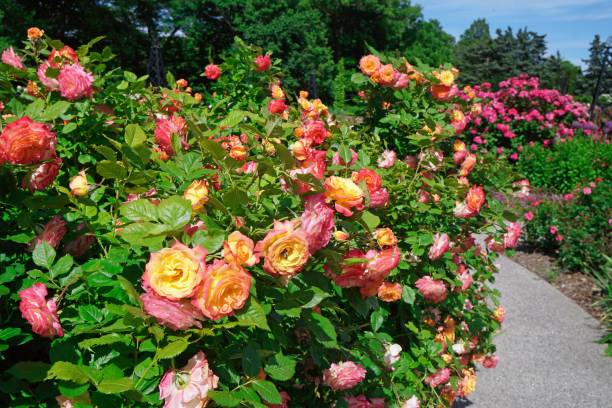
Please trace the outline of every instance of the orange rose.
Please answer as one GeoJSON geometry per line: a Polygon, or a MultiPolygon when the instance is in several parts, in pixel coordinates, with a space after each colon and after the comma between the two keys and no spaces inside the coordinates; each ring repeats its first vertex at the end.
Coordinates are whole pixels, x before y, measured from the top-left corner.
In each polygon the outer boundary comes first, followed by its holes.
{"type": "Polygon", "coordinates": [[[201,209],[207,202],[209,193],[207,183],[205,180],[194,180],[186,189],[183,194],[183,198],[191,202],[193,211],[197,211],[201,209]]]}
{"type": "Polygon", "coordinates": [[[241,161],[245,160],[247,158],[248,154],[246,147],[240,143],[239,143],[232,145],[231,150],[230,148],[229,156],[236,160],[241,161]]]}
{"type": "Polygon", "coordinates": [[[343,178],[335,176],[331,176],[324,181],[325,197],[329,200],[333,200],[337,211],[346,216],[349,217],[353,215],[352,208],[359,210],[363,209],[363,203],[364,193],[358,185],[352,180],[347,178],[343,178]]]}
{"type": "Polygon", "coordinates": [[[343,231],[338,230],[333,233],[335,239],[339,241],[345,241],[349,239],[350,235],[347,233],[343,231]]]}
{"type": "Polygon", "coordinates": [[[29,27],[27,31],[27,35],[28,39],[34,41],[39,39],[44,35],[44,31],[37,27],[29,27]]]}
{"type": "Polygon", "coordinates": [[[366,55],[361,58],[359,64],[361,71],[366,75],[370,76],[374,74],[374,73],[378,71],[381,65],[379,58],[373,55],[366,55]]]}
{"type": "Polygon", "coordinates": [[[475,186],[470,188],[467,194],[466,199],[467,206],[473,211],[478,212],[484,203],[485,201],[485,196],[484,189],[480,186],[475,186]]]}
{"type": "Polygon", "coordinates": [[[402,287],[399,283],[383,282],[378,289],[377,295],[379,299],[385,302],[393,302],[397,301],[401,299],[402,293],[402,287]]]}
{"type": "Polygon", "coordinates": [[[5,126],[0,136],[0,163],[6,161],[12,164],[16,164],[25,165],[34,164],[53,159],[56,155],[56,148],[57,138],[48,125],[35,122],[26,116],[5,126]]]}
{"type": "Polygon", "coordinates": [[[379,228],[374,231],[374,236],[378,244],[382,247],[389,246],[393,246],[398,243],[397,239],[391,229],[387,228],[379,228]]]}
{"type": "Polygon", "coordinates": [[[270,274],[290,277],[300,272],[310,257],[308,242],[306,235],[302,230],[295,228],[300,221],[284,221],[286,222],[275,221],[273,230],[266,235],[263,240],[258,242],[255,248],[257,256],[264,256],[264,270],[270,274]]]}
{"type": "Polygon", "coordinates": [[[395,78],[395,74],[396,72],[392,65],[391,64],[387,64],[382,66],[381,66],[379,70],[378,71],[378,77],[379,81],[378,82],[383,85],[388,85],[393,83],[395,78]]]}
{"type": "Polygon", "coordinates": [[[244,306],[248,298],[252,279],[251,275],[239,266],[233,264],[229,264],[221,260],[216,260],[208,269],[201,284],[196,291],[192,300],[192,304],[196,307],[207,317],[214,320],[230,315],[244,306]]]}
{"type": "Polygon", "coordinates": [[[223,252],[224,258],[227,263],[234,264],[240,266],[244,265],[249,266],[255,265],[259,260],[254,253],[254,244],[252,240],[238,231],[233,231],[228,237],[227,241],[224,242],[224,248],[223,252]]]}

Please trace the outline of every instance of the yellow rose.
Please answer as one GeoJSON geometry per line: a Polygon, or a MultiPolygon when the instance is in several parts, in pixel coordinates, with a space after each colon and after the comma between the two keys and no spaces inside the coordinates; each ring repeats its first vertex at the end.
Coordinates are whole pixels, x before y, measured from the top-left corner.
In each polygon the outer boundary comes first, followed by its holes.
{"type": "Polygon", "coordinates": [[[271,95],[273,99],[284,99],[285,95],[282,89],[279,85],[275,84],[271,86],[271,95]]]}
{"type": "Polygon", "coordinates": [[[379,228],[374,231],[374,236],[378,243],[381,247],[397,245],[398,241],[391,229],[387,228],[379,228]]]}
{"type": "Polygon", "coordinates": [[[191,296],[202,279],[205,269],[205,259],[207,254],[205,250],[200,247],[190,248],[181,243],[177,242],[170,248],[165,248],[151,254],[149,261],[145,268],[145,272],[142,277],[142,283],[144,288],[150,288],[158,295],[173,300],[183,299],[191,296]]]}
{"type": "Polygon", "coordinates": [[[187,188],[183,193],[183,197],[187,200],[191,202],[193,211],[199,211],[208,201],[208,192],[209,194],[207,183],[205,180],[194,180],[187,188]]]}
{"type": "Polygon", "coordinates": [[[446,86],[451,86],[454,82],[455,78],[455,74],[451,71],[447,70],[443,70],[438,74],[438,78],[441,83],[442,84],[446,86]]]}
{"type": "Polygon", "coordinates": [[[251,266],[255,265],[259,260],[254,253],[254,244],[252,240],[238,231],[233,231],[228,237],[227,241],[224,242],[224,248],[223,252],[224,258],[227,263],[234,264],[240,266],[242,265],[251,266]]]}
{"type": "Polygon", "coordinates": [[[333,233],[335,239],[339,241],[346,241],[349,239],[350,235],[344,231],[338,230],[333,233]]]}
{"type": "Polygon", "coordinates": [[[337,211],[346,216],[350,217],[353,213],[351,210],[353,207],[360,211],[363,207],[363,201],[364,193],[358,185],[350,179],[332,176],[325,180],[324,185],[325,194],[326,198],[335,202],[335,207],[337,211]]]}
{"type": "Polygon", "coordinates": [[[80,171],[77,175],[71,178],[69,182],[69,186],[71,191],[71,195],[79,197],[88,195],[88,186],[87,177],[85,171],[80,171]]]}
{"type": "Polygon", "coordinates": [[[287,221],[283,222],[275,221],[273,230],[269,232],[263,240],[258,242],[255,248],[257,255],[264,257],[264,270],[272,275],[278,275],[288,277],[294,276],[303,268],[310,256],[307,238],[302,230],[296,229],[297,222],[293,221],[287,221]]]}
{"type": "Polygon", "coordinates": [[[40,39],[44,34],[44,31],[37,27],[29,27],[27,31],[27,38],[33,41],[40,39]]]}

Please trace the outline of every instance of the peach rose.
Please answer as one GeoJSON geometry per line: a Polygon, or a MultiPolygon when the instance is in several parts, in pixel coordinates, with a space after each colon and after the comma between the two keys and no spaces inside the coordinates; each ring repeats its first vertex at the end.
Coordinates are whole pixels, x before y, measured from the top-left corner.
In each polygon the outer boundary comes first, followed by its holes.
{"type": "Polygon", "coordinates": [[[219,379],[213,372],[210,367],[204,353],[200,351],[195,355],[189,359],[187,365],[178,370],[173,369],[166,371],[159,384],[159,396],[161,400],[165,400],[164,404],[164,408],[204,408],[209,403],[208,392],[217,388],[219,379]]]}
{"type": "Polygon", "coordinates": [[[328,386],[334,390],[339,391],[351,389],[364,380],[366,375],[366,371],[364,367],[351,361],[345,361],[347,362],[332,363],[329,369],[323,370],[323,382],[328,386]]]}
{"type": "Polygon", "coordinates": [[[466,177],[473,169],[477,161],[477,157],[476,155],[471,153],[467,153],[467,151],[461,151],[454,154],[464,154],[465,156],[461,163],[460,174],[459,172],[460,177],[466,177]]]}
{"type": "Polygon", "coordinates": [[[264,269],[268,274],[290,277],[300,272],[310,257],[307,235],[301,230],[296,227],[299,222],[297,219],[293,221],[274,221],[274,229],[268,232],[262,241],[258,242],[255,248],[257,256],[264,257],[264,269]]]}
{"type": "Polygon", "coordinates": [[[159,324],[166,326],[173,330],[185,330],[192,327],[202,328],[202,325],[198,319],[202,320],[204,316],[187,300],[182,300],[176,301],[167,299],[150,292],[146,292],[139,297],[143,303],[143,308],[145,312],[156,319],[159,324]]]}
{"type": "Polygon", "coordinates": [[[378,81],[377,82],[385,86],[392,85],[396,79],[395,75],[396,71],[391,64],[387,64],[380,67],[377,73],[377,77],[378,81]]]}
{"type": "Polygon", "coordinates": [[[254,244],[252,240],[238,231],[234,231],[229,235],[227,240],[224,243],[223,255],[226,262],[232,264],[239,266],[252,266],[259,262],[258,258],[254,253],[254,244]]]}
{"type": "Polygon", "coordinates": [[[432,279],[430,276],[425,276],[416,281],[415,285],[419,291],[429,303],[439,303],[445,300],[447,295],[447,290],[445,284],[441,281],[432,279]]]}
{"type": "Polygon", "coordinates": [[[401,298],[403,289],[399,283],[384,282],[378,289],[377,295],[379,299],[385,302],[393,302],[397,301],[401,298]]]}
{"type": "Polygon", "coordinates": [[[85,71],[83,67],[78,63],[62,66],[58,78],[59,88],[61,96],[71,101],[73,101],[85,97],[91,97],[93,92],[92,86],[94,78],[92,74],[85,71]]]}
{"type": "Polygon", "coordinates": [[[502,306],[498,306],[493,313],[493,319],[495,320],[501,324],[505,319],[505,308],[502,306]]]}
{"type": "Polygon", "coordinates": [[[324,183],[325,195],[328,200],[335,202],[335,209],[340,213],[348,217],[353,215],[352,207],[359,211],[363,209],[363,202],[364,194],[360,187],[350,179],[332,176],[327,178],[324,183]]]}
{"type": "Polygon", "coordinates": [[[23,64],[22,60],[14,51],[12,47],[9,47],[2,52],[1,59],[4,64],[9,65],[19,70],[24,70],[26,69],[23,64]]]}
{"type": "Polygon", "coordinates": [[[485,201],[485,195],[483,187],[479,186],[475,186],[470,188],[467,194],[466,199],[466,203],[469,208],[473,211],[478,212],[481,208],[485,201]]]}
{"type": "Polygon", "coordinates": [[[382,247],[393,246],[397,245],[398,241],[392,230],[389,228],[379,228],[374,231],[374,237],[377,241],[378,245],[382,247]]]}
{"type": "Polygon", "coordinates": [[[452,95],[452,88],[449,86],[444,85],[440,84],[435,84],[430,87],[430,92],[435,100],[442,101],[447,101],[452,95]]]}
{"type": "Polygon", "coordinates": [[[12,164],[17,164],[24,165],[35,164],[45,161],[55,159],[56,155],[56,147],[57,139],[55,133],[52,132],[50,126],[32,121],[29,117],[25,116],[9,124],[5,127],[0,135],[0,163],[6,161],[12,164]]]}
{"type": "Polygon", "coordinates": [[[248,299],[252,280],[251,275],[235,264],[229,264],[221,260],[216,260],[212,265],[208,267],[201,284],[197,289],[192,299],[192,304],[196,307],[209,319],[216,320],[222,317],[230,315],[243,307],[248,299]]]}
{"type": "Polygon", "coordinates": [[[376,171],[369,169],[362,169],[357,172],[352,172],[352,180],[359,185],[361,182],[365,182],[370,196],[370,208],[378,208],[386,206],[389,200],[389,196],[387,190],[382,187],[382,179],[376,171]]]}
{"type": "Polygon", "coordinates": [[[206,180],[194,180],[185,190],[183,194],[183,198],[191,202],[193,212],[194,211],[198,211],[208,202],[209,194],[208,185],[206,180]]]}
{"type": "Polygon", "coordinates": [[[207,254],[206,250],[199,246],[192,249],[181,243],[177,242],[170,248],[164,248],[151,254],[149,261],[145,267],[145,271],[142,277],[142,284],[145,289],[151,288],[156,294],[171,300],[178,300],[192,296],[202,280],[206,270],[205,259],[207,254]]]}
{"type": "Polygon", "coordinates": [[[47,300],[46,297],[48,293],[45,285],[41,283],[35,283],[30,287],[19,292],[20,301],[19,308],[23,317],[31,324],[33,332],[43,337],[52,338],[57,336],[60,337],[64,334],[57,315],[57,308],[54,299],[47,300]]]}
{"type": "MultiPolygon", "coordinates": [[[[401,252],[397,246],[394,246],[378,251],[371,250],[366,253],[366,257],[368,260],[366,267],[367,278],[371,281],[383,281],[389,274],[399,263],[401,259],[401,252]]],[[[372,289],[377,289],[378,287],[372,289]]]]}
{"type": "Polygon", "coordinates": [[[37,27],[29,27],[27,31],[27,38],[30,40],[34,41],[40,39],[44,34],[44,30],[41,29],[37,27]]]}
{"type": "Polygon", "coordinates": [[[72,195],[78,197],[82,197],[87,195],[89,190],[87,178],[85,171],[80,171],[77,175],[72,177],[69,182],[69,185],[72,195]]]}
{"type": "Polygon", "coordinates": [[[310,141],[313,146],[319,145],[325,141],[327,137],[329,137],[330,133],[325,126],[324,122],[317,120],[312,120],[304,123],[304,131],[303,138],[310,141]]]}
{"type": "Polygon", "coordinates": [[[381,68],[381,63],[379,58],[373,55],[366,55],[361,58],[359,62],[359,66],[361,71],[366,75],[370,76],[377,72],[381,68]]]}

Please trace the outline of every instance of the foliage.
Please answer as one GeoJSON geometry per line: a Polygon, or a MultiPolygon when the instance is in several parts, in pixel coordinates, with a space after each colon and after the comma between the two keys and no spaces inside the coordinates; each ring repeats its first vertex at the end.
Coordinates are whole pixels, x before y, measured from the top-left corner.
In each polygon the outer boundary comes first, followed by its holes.
{"type": "MultiPolygon", "coordinates": [[[[48,406],[59,395],[78,406],[160,406],[160,398],[177,397],[187,383],[198,383],[198,402],[221,406],[278,404],[288,394],[293,406],[344,405],[351,394],[383,399],[394,408],[415,395],[422,407],[445,406],[474,389],[474,363],[495,366],[493,337],[504,317],[491,283],[494,279],[496,254],[474,243],[473,234],[486,232],[494,241],[506,240],[504,206],[468,180],[486,169],[478,165],[460,178],[457,166],[451,159],[453,131],[448,124],[449,105],[431,99],[426,84],[412,79],[409,86],[392,94],[397,109],[366,114],[367,122],[352,124],[332,118],[324,104],[301,93],[296,102],[279,85],[278,61],[257,71],[254,61],[266,51],[237,41],[220,67],[208,67],[198,95],[170,74],[166,78],[170,88],[148,88],[147,78],[121,69],[109,69],[111,50],[95,51],[94,41],[73,53],[45,36],[31,39],[14,52],[23,59],[24,69],[0,65],[0,99],[3,104],[1,147],[0,290],[2,333],[0,351],[4,369],[0,387],[3,406],[48,406]],[[399,147],[419,157],[414,168],[394,159],[375,164],[381,152],[380,137],[406,135],[399,147]],[[333,363],[350,360],[367,370],[345,393],[332,377],[333,363]],[[47,88],[35,71],[45,61],[55,64],[41,76],[48,83],[57,78],[61,93],[47,88]],[[404,131],[440,126],[439,137],[404,131]],[[415,117],[399,111],[412,104],[421,109],[415,117]],[[24,316],[44,337],[32,335],[24,316]],[[400,345],[403,351],[389,354],[390,343],[400,345]],[[39,169],[58,164],[57,175],[39,169]],[[52,49],[61,50],[64,56],[47,58],[52,49]],[[369,119],[383,115],[380,128],[369,119]],[[67,76],[82,65],[80,77],[67,76]]],[[[407,65],[389,58],[401,71],[407,65]]],[[[370,79],[354,77],[364,85],[370,79]]]]}
{"type": "Polygon", "coordinates": [[[579,186],[597,178],[612,179],[612,175],[610,166],[612,158],[612,145],[606,142],[594,140],[589,137],[579,136],[547,147],[539,144],[529,145],[525,147],[517,164],[517,170],[530,180],[531,185],[537,188],[543,188],[556,193],[567,193],[579,186]]]}

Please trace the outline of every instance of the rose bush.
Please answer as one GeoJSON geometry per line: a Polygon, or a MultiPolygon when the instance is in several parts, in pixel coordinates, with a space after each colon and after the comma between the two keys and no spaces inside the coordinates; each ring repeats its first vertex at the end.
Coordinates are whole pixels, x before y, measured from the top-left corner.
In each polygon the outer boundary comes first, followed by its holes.
{"type": "Polygon", "coordinates": [[[146,87],[146,78],[118,69],[106,70],[112,51],[93,52],[95,40],[75,50],[41,34],[26,41],[22,49],[8,51],[0,70],[2,116],[0,141],[1,181],[0,299],[2,303],[0,349],[3,366],[0,400],[7,406],[46,406],[56,399],[63,406],[130,407],[285,406],[449,407],[457,396],[466,396],[476,387],[475,364],[496,365],[494,336],[505,316],[490,285],[494,278],[496,253],[511,245],[517,228],[506,231],[503,205],[476,183],[492,166],[456,140],[467,104],[447,102],[456,71],[412,67],[404,60],[368,55],[354,79],[362,87],[364,102],[357,107],[364,121],[350,125],[334,118],[322,102],[301,91],[294,99],[282,86],[280,72],[268,55],[239,41],[223,63],[204,66],[203,83],[191,85],[168,74],[169,90],[146,87]],[[487,234],[488,247],[475,242],[475,234],[487,234]]]}

